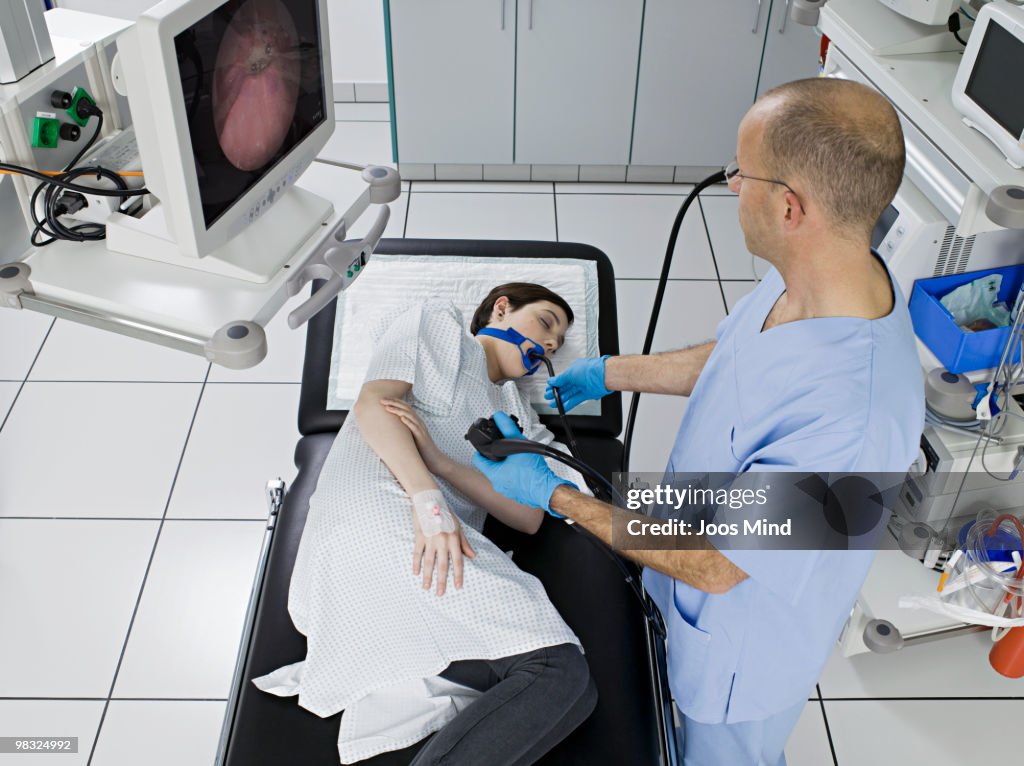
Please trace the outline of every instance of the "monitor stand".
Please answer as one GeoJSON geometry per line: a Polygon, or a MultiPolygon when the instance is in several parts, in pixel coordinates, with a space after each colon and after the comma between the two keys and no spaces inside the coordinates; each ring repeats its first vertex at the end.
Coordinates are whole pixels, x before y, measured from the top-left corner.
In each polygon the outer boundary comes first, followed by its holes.
{"type": "Polygon", "coordinates": [[[115,213],[107,222],[107,248],[112,251],[226,277],[262,284],[272,280],[305,242],[333,215],[334,209],[331,202],[302,188],[292,186],[270,207],[224,246],[203,258],[183,256],[168,230],[165,212],[160,202],[139,219],[115,213]]]}

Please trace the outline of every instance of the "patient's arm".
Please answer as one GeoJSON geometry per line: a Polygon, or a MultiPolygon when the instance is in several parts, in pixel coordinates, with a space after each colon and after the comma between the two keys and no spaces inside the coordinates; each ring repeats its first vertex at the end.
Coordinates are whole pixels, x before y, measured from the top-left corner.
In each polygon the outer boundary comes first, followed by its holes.
{"type": "Polygon", "coordinates": [[[684,396],[690,395],[703,368],[716,344],[713,340],[707,343],[679,350],[648,355],[610,356],[605,365],[605,385],[608,390],[684,396]]]}
{"type": "Polygon", "coordinates": [[[387,411],[398,417],[411,434],[429,470],[439,477],[449,482],[473,502],[486,510],[509,527],[530,534],[536,533],[542,523],[544,513],[542,509],[519,504],[496,492],[489,481],[473,467],[463,465],[453,460],[438,449],[434,443],[421,419],[407,403],[399,399],[385,398],[380,402],[387,411]]]}
{"type": "Polygon", "coordinates": [[[395,380],[377,380],[367,382],[362,386],[359,396],[352,410],[364,439],[391,471],[410,497],[420,491],[438,489],[436,482],[424,463],[410,431],[399,419],[384,409],[379,402],[383,398],[402,399],[411,389],[411,383],[395,380]]]}

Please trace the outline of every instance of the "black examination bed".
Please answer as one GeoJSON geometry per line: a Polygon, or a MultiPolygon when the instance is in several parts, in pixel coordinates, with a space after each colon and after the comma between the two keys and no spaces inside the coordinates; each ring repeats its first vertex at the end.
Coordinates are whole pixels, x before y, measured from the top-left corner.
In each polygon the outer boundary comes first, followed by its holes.
{"type": "MultiPolygon", "coordinates": [[[[661,674],[653,669],[664,667],[660,643],[649,636],[642,610],[618,568],[591,542],[553,517],[546,517],[537,535],[520,534],[489,518],[484,532],[504,550],[514,550],[513,561],[542,581],[553,604],[581,639],[600,699],[592,716],[538,763],[548,766],[669,763],[661,674]]],[[[322,465],[346,414],[325,407],[337,304],[333,302],[309,322],[299,412],[300,439],[294,456],[299,471],[270,527],[262,579],[258,578],[222,736],[218,762],[229,766],[338,765],[337,740],[341,713],[325,720],[299,707],[295,697],[281,698],[259,691],[249,680],[306,657],[305,638],[294,629],[287,610],[289,582],[308,507],[322,465]]],[[[594,247],[567,243],[453,240],[381,240],[379,254],[465,255],[477,257],[569,258],[596,261],[599,275],[601,353],[618,353],[614,274],[606,256],[594,247]]],[[[621,399],[617,393],[603,400],[601,416],[571,417],[583,458],[608,477],[619,469],[622,447],[616,437],[621,429],[621,399]]],[[[360,762],[376,766],[405,766],[423,743],[385,754],[360,762]]],[[[544,420],[559,435],[557,417],[544,420]]]]}

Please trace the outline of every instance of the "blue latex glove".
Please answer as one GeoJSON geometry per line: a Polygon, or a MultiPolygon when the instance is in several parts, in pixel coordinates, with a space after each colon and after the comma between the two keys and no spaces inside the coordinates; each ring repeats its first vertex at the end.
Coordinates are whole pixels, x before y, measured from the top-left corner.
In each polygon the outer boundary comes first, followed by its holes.
{"type": "Polygon", "coordinates": [[[549,379],[544,397],[552,408],[556,408],[553,386],[558,388],[566,411],[571,410],[586,400],[599,399],[611,393],[605,386],[605,362],[610,356],[606,355],[598,358],[584,358],[576,360],[564,372],[549,379]]]}
{"type": "MultiPolygon", "coordinates": [[[[478,453],[473,456],[473,465],[489,479],[497,492],[523,505],[541,508],[558,519],[565,517],[551,510],[549,503],[554,490],[563,483],[578,489],[574,484],[555,475],[540,454],[523,453],[511,455],[500,461],[491,461],[478,453]]],[[[494,419],[505,438],[516,439],[525,438],[507,413],[499,411],[494,414],[494,419]]]]}

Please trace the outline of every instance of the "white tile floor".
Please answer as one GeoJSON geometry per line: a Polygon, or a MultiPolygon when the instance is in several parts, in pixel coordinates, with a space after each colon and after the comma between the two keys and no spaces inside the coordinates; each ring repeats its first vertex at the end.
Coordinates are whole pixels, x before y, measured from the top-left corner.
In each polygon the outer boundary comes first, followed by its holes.
{"type": "MultiPolygon", "coordinates": [[[[280,316],[268,328],[271,353],[260,367],[242,373],[213,368],[194,358],[28,312],[2,311],[0,320],[0,735],[78,736],[78,755],[37,755],[31,764],[207,764],[213,761],[244,611],[263,534],[263,483],[278,475],[290,481],[304,335],[289,331],[280,316]]],[[[1024,683],[997,677],[986,664],[987,638],[976,635],[881,656],[833,656],[787,747],[790,766],[930,763],[935,766],[1002,760],[1017,750],[1008,741],[1024,718],[1024,683]]],[[[394,207],[387,235],[555,239],[590,243],[606,251],[616,268],[622,348],[639,350],[669,225],[687,187],[666,185],[462,184],[411,183],[394,207]]],[[[709,339],[717,323],[753,285],[751,267],[736,220],[736,200],[714,189],[682,229],[655,349],[709,339]]],[[[357,104],[338,106],[339,127],[324,156],[391,164],[387,109],[357,104]]],[[[661,471],[685,402],[651,397],[641,407],[634,469],[661,471]]],[[[0,754],[0,766],[22,764],[22,756],[0,754]]],[[[324,194],[348,194],[323,177],[324,194]]]]}

